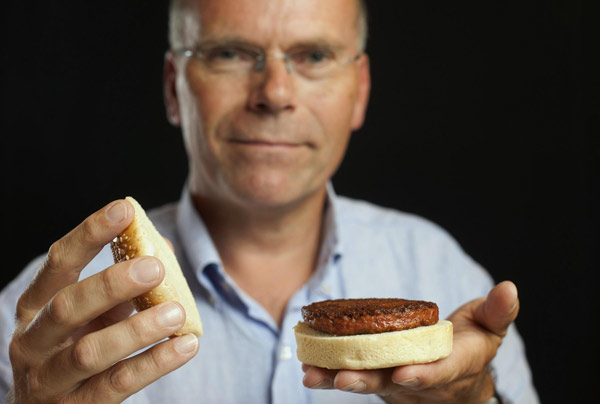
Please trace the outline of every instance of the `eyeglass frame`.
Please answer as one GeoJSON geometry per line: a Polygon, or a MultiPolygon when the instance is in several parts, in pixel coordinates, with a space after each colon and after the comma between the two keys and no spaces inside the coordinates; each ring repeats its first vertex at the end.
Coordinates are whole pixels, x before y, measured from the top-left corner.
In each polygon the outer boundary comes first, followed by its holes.
{"type": "MultiPolygon", "coordinates": [[[[286,71],[289,73],[295,72],[290,62],[291,56],[284,53],[270,53],[254,52],[256,53],[253,71],[262,72],[265,67],[267,58],[270,57],[283,60],[286,67],[286,71]]],[[[205,60],[204,54],[207,53],[200,50],[195,50],[183,47],[181,48],[177,48],[171,49],[171,52],[181,54],[187,58],[194,57],[200,60],[205,60]]],[[[342,66],[351,63],[360,59],[364,52],[361,52],[354,56],[338,62],[338,65],[342,66]]]]}

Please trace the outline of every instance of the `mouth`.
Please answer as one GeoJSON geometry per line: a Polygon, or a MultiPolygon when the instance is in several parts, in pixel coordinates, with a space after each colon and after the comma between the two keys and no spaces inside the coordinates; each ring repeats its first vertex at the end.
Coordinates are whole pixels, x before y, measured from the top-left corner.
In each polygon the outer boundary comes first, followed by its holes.
{"type": "Polygon", "coordinates": [[[235,139],[230,139],[229,142],[236,145],[251,147],[269,149],[294,149],[299,148],[303,146],[309,146],[304,143],[283,141],[265,140],[257,139],[259,140],[235,139]]]}

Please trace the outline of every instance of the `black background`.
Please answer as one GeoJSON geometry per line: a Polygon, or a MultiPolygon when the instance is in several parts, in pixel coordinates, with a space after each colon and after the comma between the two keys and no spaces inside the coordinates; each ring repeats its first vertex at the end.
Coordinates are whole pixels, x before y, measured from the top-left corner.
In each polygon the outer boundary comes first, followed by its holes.
{"type": "MultiPolygon", "coordinates": [[[[337,192],[425,216],[452,232],[467,252],[488,269],[497,281],[511,279],[519,286],[522,308],[517,324],[526,341],[534,379],[544,403],[578,403],[594,388],[598,352],[588,320],[595,317],[598,274],[598,163],[600,159],[597,39],[598,2],[585,3],[581,0],[521,1],[491,1],[467,2],[404,2],[370,1],[370,50],[373,87],[366,125],[353,136],[347,157],[334,180],[337,192]]],[[[167,124],[162,103],[162,57],[167,45],[166,3],[133,1],[95,2],[2,2],[1,9],[2,66],[1,73],[2,226],[5,250],[0,287],[13,278],[25,264],[89,214],[114,199],[132,194],[148,208],[177,199],[186,175],[186,159],[179,131],[167,124]]]]}

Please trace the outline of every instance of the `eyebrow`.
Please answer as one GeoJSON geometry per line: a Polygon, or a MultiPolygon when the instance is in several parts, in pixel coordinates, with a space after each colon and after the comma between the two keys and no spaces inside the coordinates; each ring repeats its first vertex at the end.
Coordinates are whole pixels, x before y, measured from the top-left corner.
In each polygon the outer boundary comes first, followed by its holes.
{"type": "Polygon", "coordinates": [[[311,48],[322,49],[328,49],[337,52],[344,50],[347,47],[342,42],[329,40],[324,38],[314,39],[304,40],[298,41],[288,48],[288,50],[301,49],[305,48],[307,49],[311,48]]]}
{"type": "Polygon", "coordinates": [[[213,38],[209,37],[205,40],[201,40],[195,47],[207,47],[230,46],[249,46],[257,48],[261,48],[260,45],[246,39],[244,39],[238,36],[226,36],[224,37],[213,38]]]}
{"type": "MultiPolygon", "coordinates": [[[[194,47],[199,48],[227,46],[231,46],[250,47],[258,49],[263,49],[263,47],[256,42],[237,36],[226,36],[222,37],[209,37],[202,41],[194,47]]],[[[324,38],[317,38],[315,39],[306,39],[297,41],[288,47],[285,51],[307,48],[311,48],[330,49],[335,52],[339,52],[347,47],[343,42],[324,38]]]]}

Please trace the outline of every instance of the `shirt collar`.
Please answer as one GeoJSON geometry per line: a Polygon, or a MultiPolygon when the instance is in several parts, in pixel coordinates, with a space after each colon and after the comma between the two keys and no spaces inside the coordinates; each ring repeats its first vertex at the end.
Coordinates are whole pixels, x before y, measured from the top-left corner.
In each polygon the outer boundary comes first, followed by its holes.
{"type": "Polygon", "coordinates": [[[190,265],[192,271],[202,286],[205,288],[214,296],[215,292],[213,285],[208,284],[202,274],[205,269],[211,267],[222,268],[221,261],[217,250],[209,234],[205,224],[201,217],[196,210],[189,188],[185,186],[182,192],[176,217],[177,227],[184,253],[190,265]]]}
{"type": "MultiPolygon", "coordinates": [[[[185,186],[182,192],[177,213],[177,226],[183,250],[193,272],[200,283],[210,294],[212,299],[223,292],[219,290],[219,284],[215,289],[215,279],[218,278],[229,283],[230,279],[224,271],[220,257],[203,220],[195,208],[189,188],[185,186]]],[[[339,229],[340,225],[338,217],[337,197],[330,181],[327,185],[326,205],[323,221],[323,238],[315,272],[307,284],[309,296],[319,295],[323,298],[330,298],[332,291],[327,287],[322,286],[332,284],[332,275],[331,266],[340,260],[343,255],[339,229]]]]}
{"type": "Polygon", "coordinates": [[[327,193],[326,202],[323,220],[323,237],[315,272],[308,284],[309,292],[315,291],[319,287],[321,291],[329,289],[322,287],[328,278],[332,276],[330,269],[332,264],[337,263],[343,255],[342,250],[342,245],[340,241],[340,237],[337,202],[337,197],[330,181],[327,185],[327,193]]]}

